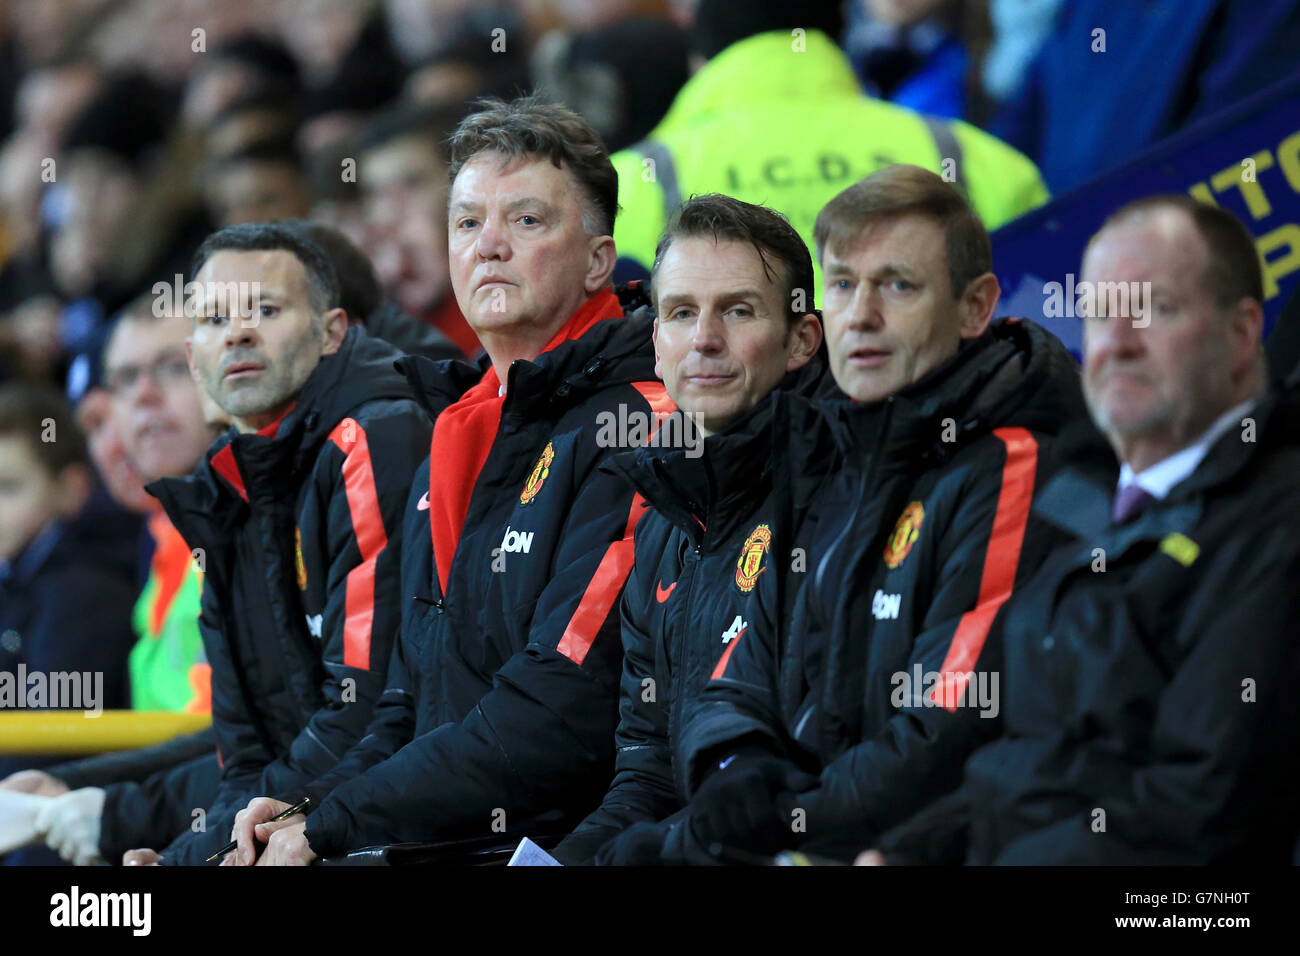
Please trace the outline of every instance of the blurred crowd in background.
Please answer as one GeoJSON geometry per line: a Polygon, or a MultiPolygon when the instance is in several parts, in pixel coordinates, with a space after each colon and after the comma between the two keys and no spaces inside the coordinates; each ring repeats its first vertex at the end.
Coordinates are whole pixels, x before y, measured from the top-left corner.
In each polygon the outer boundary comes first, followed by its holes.
{"type": "MultiPolygon", "coordinates": [[[[159,300],[155,284],[183,284],[191,257],[203,238],[224,225],[305,218],[335,229],[363,252],[349,311],[375,312],[380,303],[441,333],[436,340],[472,357],[480,347],[450,291],[447,262],[445,137],[481,98],[538,92],[579,112],[602,134],[611,153],[646,141],[695,74],[737,41],[794,18],[840,45],[808,54],[844,60],[868,97],[991,131],[1033,160],[1054,195],[1071,188],[1294,70],[1300,39],[1300,5],[1293,0],[841,0],[238,0],[0,0],[0,383],[38,384],[67,395],[98,479],[82,511],[125,567],[146,565],[155,542],[113,522],[124,514],[155,511],[111,418],[102,354],[115,318],[159,300]]],[[[151,419],[173,461],[154,462],[154,475],[186,472],[212,432],[183,433],[151,419]]],[[[187,377],[178,341],[149,371],[156,385],[187,377]]],[[[0,590],[32,536],[9,519],[13,547],[0,556],[0,590]]],[[[761,128],[763,107],[736,88],[738,104],[761,128]]],[[[209,428],[223,428],[222,414],[208,403],[203,411],[209,428]]],[[[706,152],[724,161],[733,144],[710,141],[706,152]]],[[[9,488],[10,512],[36,512],[9,488]]],[[[643,274],[650,262],[638,262],[615,279],[643,274]]],[[[759,136],[782,142],[782,129],[758,129],[759,136]]],[[[727,111],[726,94],[706,108],[727,111]]]]}
{"type": "MultiPolygon", "coordinates": [[[[477,345],[448,296],[441,203],[448,184],[435,144],[479,97],[540,89],[583,114],[605,137],[612,153],[652,131],[708,50],[720,7],[742,20],[749,3],[686,0],[268,0],[5,0],[0,6],[0,377],[63,382],[76,354],[95,350],[107,320],[133,298],[184,271],[196,244],[219,225],[306,216],[340,229],[370,256],[385,291],[408,313],[439,325],[467,352],[477,345]],[[698,6],[715,8],[701,25],[698,6]]],[[[1294,2],[1063,0],[850,0],[806,5],[810,25],[832,24],[866,94],[939,116],[962,118],[992,131],[1036,161],[1053,193],[1062,191],[1289,70],[1300,36],[1294,2]],[[1078,67],[1097,50],[1060,42],[1089,22],[1109,24],[1110,82],[1078,67]]]]}

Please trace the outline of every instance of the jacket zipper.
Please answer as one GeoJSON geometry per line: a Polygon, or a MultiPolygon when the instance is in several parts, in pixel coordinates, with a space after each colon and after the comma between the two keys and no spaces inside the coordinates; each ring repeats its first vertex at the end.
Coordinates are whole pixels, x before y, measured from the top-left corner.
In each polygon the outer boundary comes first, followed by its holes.
{"type": "MultiPolygon", "coordinates": [[[[852,518],[844,523],[843,527],[819,561],[813,582],[815,595],[821,595],[824,579],[830,560],[853,528],[861,503],[866,501],[866,495],[872,485],[892,419],[892,412],[895,400],[894,396],[889,396],[886,400],[885,412],[876,441],[869,460],[863,462],[863,477],[860,483],[852,518]]],[[[824,618],[829,619],[828,609],[822,605],[821,610],[824,618]]],[[[821,605],[821,601],[819,597],[816,602],[821,605]]]]}

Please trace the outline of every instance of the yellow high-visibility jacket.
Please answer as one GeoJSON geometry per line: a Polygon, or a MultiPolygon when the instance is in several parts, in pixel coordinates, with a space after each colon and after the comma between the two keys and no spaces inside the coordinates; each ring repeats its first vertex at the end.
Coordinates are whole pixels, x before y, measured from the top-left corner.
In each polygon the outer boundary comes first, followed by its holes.
{"type": "Polygon", "coordinates": [[[1028,158],[996,138],[967,123],[930,117],[863,95],[848,60],[830,38],[818,31],[774,31],[743,39],[721,52],[686,83],[663,120],[646,140],[612,157],[619,176],[620,213],[614,233],[618,252],[650,268],[658,239],[672,210],[691,195],[719,192],[782,211],[813,251],[813,226],[819,210],[841,190],[887,164],[906,162],[927,168],[964,187],[977,213],[990,230],[1045,202],[1050,197],[1037,168],[1028,158]]]}

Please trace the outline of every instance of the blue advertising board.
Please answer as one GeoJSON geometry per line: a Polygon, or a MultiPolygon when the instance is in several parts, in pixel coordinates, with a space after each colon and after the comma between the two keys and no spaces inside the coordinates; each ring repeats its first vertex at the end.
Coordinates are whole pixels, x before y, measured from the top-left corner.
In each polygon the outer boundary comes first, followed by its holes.
{"type": "Polygon", "coordinates": [[[1264,273],[1265,335],[1269,334],[1300,279],[1300,77],[1299,73],[1156,144],[1126,163],[1003,227],[992,235],[995,269],[1004,293],[997,313],[1032,318],[1054,332],[1077,355],[1081,354],[1082,327],[1072,308],[1061,310],[1062,290],[1073,289],[1086,243],[1108,215],[1130,200],[1157,193],[1186,193],[1234,212],[1254,235],[1264,273]]]}

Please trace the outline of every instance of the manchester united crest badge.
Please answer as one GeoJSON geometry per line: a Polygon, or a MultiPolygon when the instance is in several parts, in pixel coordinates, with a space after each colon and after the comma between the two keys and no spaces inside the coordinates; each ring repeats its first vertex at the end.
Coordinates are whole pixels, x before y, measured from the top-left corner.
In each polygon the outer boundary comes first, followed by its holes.
{"type": "Polygon", "coordinates": [[[887,542],[883,555],[886,566],[890,569],[897,568],[907,556],[917,538],[925,516],[924,509],[920,501],[913,501],[905,508],[887,542]]]}
{"type": "Polygon", "coordinates": [[[307,576],[303,557],[302,548],[301,533],[300,529],[295,528],[295,564],[297,583],[300,590],[306,590],[307,586],[307,576]]]}
{"type": "Polygon", "coordinates": [[[759,524],[747,537],[742,547],[740,556],[737,562],[736,583],[742,592],[752,591],[760,574],[765,570],[763,566],[764,557],[770,548],[772,534],[768,524],[759,524]]]}
{"type": "Polygon", "coordinates": [[[549,473],[549,469],[554,460],[554,452],[553,443],[548,442],[526,481],[520,496],[520,503],[525,505],[531,503],[540,491],[549,473]]]}

